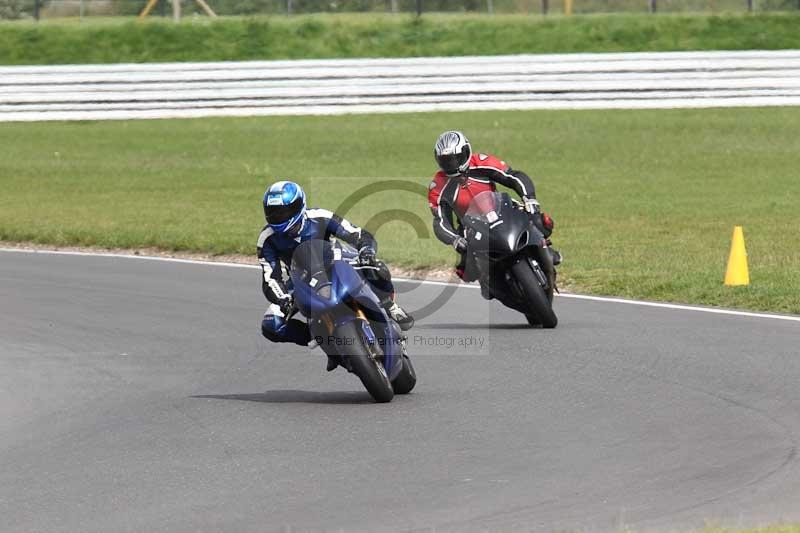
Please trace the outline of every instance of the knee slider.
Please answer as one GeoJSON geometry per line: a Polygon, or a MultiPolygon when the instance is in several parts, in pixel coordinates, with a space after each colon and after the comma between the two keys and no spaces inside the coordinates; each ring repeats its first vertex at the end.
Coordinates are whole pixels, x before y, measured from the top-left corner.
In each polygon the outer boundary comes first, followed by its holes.
{"type": "Polygon", "coordinates": [[[280,332],[281,328],[285,325],[283,319],[274,315],[268,315],[263,318],[261,325],[262,335],[269,340],[275,342],[279,342],[284,339],[280,332]]]}

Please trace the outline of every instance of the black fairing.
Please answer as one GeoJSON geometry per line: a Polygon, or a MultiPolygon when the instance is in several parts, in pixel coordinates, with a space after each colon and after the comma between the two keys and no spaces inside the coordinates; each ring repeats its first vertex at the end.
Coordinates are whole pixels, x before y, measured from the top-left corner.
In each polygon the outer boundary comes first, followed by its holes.
{"type": "Polygon", "coordinates": [[[549,282],[554,268],[551,256],[544,247],[545,238],[541,231],[533,224],[530,215],[513,202],[507,194],[498,192],[484,192],[475,199],[480,200],[483,195],[494,195],[490,205],[471,206],[463,218],[466,238],[468,242],[465,278],[469,280],[488,275],[492,292],[502,303],[521,311],[525,303],[520,301],[517,288],[509,285],[507,274],[512,264],[521,261],[531,261],[545,289],[552,291],[549,282]]]}

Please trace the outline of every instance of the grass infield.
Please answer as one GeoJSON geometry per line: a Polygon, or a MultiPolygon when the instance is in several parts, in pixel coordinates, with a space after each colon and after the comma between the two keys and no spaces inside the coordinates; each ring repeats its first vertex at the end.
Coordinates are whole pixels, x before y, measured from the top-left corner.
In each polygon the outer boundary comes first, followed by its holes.
{"type": "Polygon", "coordinates": [[[526,53],[781,49],[800,48],[799,15],[795,13],[771,14],[679,15],[660,13],[656,16],[645,14],[580,15],[567,18],[563,16],[427,14],[420,19],[409,15],[364,14],[280,16],[247,18],[225,17],[215,20],[190,18],[178,25],[157,19],[137,22],[129,18],[90,20],[79,24],[76,20],[0,22],[0,64],[39,64],[328,58],[481,55],[526,53]]]}
{"type": "Polygon", "coordinates": [[[349,195],[366,186],[351,203],[346,217],[377,232],[381,256],[398,267],[434,267],[452,263],[454,252],[433,239],[425,193],[434,169],[432,146],[438,132],[452,128],[464,129],[478,150],[494,152],[533,176],[542,205],[556,219],[555,243],[567,256],[561,272],[564,284],[586,293],[800,313],[800,137],[800,108],[756,109],[485,112],[314,117],[223,118],[187,120],[0,124],[0,240],[126,248],[150,247],[215,253],[252,253],[263,218],[259,200],[268,182],[289,176],[307,187],[311,205],[341,210],[349,195]],[[744,225],[752,285],[738,288],[724,287],[722,283],[733,226],[744,225]]]}
{"type": "Polygon", "coordinates": [[[699,533],[800,533],[800,525],[787,525],[766,526],[747,529],[739,529],[716,527],[710,527],[699,530],[699,533]]]}

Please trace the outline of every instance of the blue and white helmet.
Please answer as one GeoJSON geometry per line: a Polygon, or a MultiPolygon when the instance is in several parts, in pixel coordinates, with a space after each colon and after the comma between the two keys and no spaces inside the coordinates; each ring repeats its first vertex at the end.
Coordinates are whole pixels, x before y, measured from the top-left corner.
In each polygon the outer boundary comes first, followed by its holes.
{"type": "Polygon", "coordinates": [[[265,192],[263,199],[264,214],[268,225],[277,232],[285,232],[300,222],[306,209],[306,197],[304,192],[298,184],[290,181],[280,181],[271,185],[265,192]]]}

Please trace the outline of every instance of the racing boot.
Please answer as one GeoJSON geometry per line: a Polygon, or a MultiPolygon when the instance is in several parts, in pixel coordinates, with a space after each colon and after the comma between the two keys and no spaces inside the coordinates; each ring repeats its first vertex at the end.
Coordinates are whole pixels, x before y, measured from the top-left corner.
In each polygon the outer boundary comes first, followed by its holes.
{"type": "Polygon", "coordinates": [[[552,242],[548,237],[546,240],[547,247],[551,255],[552,261],[554,266],[560,265],[563,260],[563,256],[559,251],[552,248],[552,242]]]}
{"type": "Polygon", "coordinates": [[[494,298],[493,297],[490,290],[488,286],[482,283],[480,285],[480,290],[482,298],[486,300],[491,300],[494,298]]]}
{"type": "MultiPolygon", "coordinates": [[[[326,371],[330,372],[336,369],[339,365],[340,360],[338,356],[327,355],[327,362],[326,371]]],[[[319,337],[315,338],[312,338],[308,346],[312,350],[320,346],[321,346],[321,342],[317,339],[321,338],[319,337]]]]}
{"type": "Polygon", "coordinates": [[[414,325],[414,318],[404,310],[394,301],[390,300],[384,307],[387,313],[400,327],[402,331],[407,331],[414,325]]]}
{"type": "Polygon", "coordinates": [[[491,300],[495,297],[491,294],[490,283],[490,279],[488,275],[481,275],[479,282],[480,289],[481,295],[485,300],[491,300]]]}
{"type": "Polygon", "coordinates": [[[560,293],[556,283],[557,275],[557,271],[556,266],[561,264],[563,260],[562,254],[557,250],[556,250],[551,247],[552,242],[548,239],[547,241],[549,254],[550,253],[553,265],[553,289],[556,293],[560,293]]]}
{"type": "Polygon", "coordinates": [[[326,369],[329,373],[330,372],[334,370],[339,366],[338,357],[328,355],[328,360],[326,369]]]}

